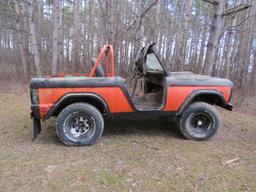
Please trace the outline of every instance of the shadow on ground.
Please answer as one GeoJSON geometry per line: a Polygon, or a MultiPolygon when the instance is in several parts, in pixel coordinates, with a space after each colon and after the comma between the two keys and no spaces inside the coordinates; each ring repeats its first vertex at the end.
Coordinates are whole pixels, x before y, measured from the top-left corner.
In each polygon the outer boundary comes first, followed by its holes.
{"type": "Polygon", "coordinates": [[[170,137],[178,138],[182,138],[182,136],[174,120],[168,120],[168,117],[164,118],[157,118],[149,120],[123,120],[119,119],[107,120],[106,122],[106,126],[104,130],[103,136],[120,135],[129,137],[129,135],[142,135],[146,136],[159,135],[167,135],[170,137]]]}
{"type": "MultiPolygon", "coordinates": [[[[121,118],[115,119],[105,119],[105,125],[103,134],[101,139],[111,139],[111,137],[117,137],[119,136],[127,138],[127,139],[135,137],[139,139],[139,138],[148,137],[148,136],[153,137],[161,136],[168,137],[171,139],[184,139],[178,128],[177,124],[175,120],[167,117],[162,117],[158,118],[150,119],[151,120],[145,119],[140,120],[138,119],[134,120],[120,119],[121,118]]],[[[63,145],[59,140],[56,135],[55,130],[55,124],[56,118],[51,118],[50,122],[44,124],[42,129],[47,129],[42,131],[44,135],[43,137],[48,138],[46,140],[39,136],[39,142],[45,143],[46,142],[50,142],[63,145]]]]}

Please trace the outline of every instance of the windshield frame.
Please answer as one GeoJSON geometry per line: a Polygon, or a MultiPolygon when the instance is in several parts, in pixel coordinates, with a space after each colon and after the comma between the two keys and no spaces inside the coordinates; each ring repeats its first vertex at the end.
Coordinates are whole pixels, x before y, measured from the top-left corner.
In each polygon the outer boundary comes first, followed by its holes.
{"type": "MultiPolygon", "coordinates": [[[[164,75],[167,76],[168,76],[168,74],[165,67],[163,65],[158,55],[155,51],[154,49],[154,45],[151,45],[147,51],[146,55],[145,56],[145,64],[144,62],[146,69],[147,73],[148,72],[146,62],[148,53],[149,54],[154,54],[154,55],[156,58],[158,62],[163,70],[164,75]]],[[[157,71],[151,71],[154,72],[159,72],[157,71]]]]}
{"type": "Polygon", "coordinates": [[[146,55],[146,59],[145,63],[147,71],[147,72],[160,73],[164,73],[164,70],[159,61],[154,53],[149,53],[146,55]]]}

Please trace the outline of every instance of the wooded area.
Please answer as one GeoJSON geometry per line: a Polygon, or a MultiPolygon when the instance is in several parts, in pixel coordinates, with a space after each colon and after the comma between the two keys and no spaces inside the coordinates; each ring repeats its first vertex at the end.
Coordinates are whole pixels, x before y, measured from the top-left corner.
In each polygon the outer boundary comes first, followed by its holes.
{"type": "Polygon", "coordinates": [[[33,76],[61,73],[79,73],[88,72],[92,65],[92,58],[97,57],[103,44],[112,44],[115,50],[116,70],[118,75],[127,77],[131,70],[135,53],[145,43],[155,42],[162,60],[168,69],[172,71],[187,70],[204,74],[228,78],[235,82],[235,88],[248,92],[256,87],[256,0],[250,0],[132,0],[73,0],[0,0],[0,67],[1,79],[11,79],[18,82],[26,82],[33,76]]]}

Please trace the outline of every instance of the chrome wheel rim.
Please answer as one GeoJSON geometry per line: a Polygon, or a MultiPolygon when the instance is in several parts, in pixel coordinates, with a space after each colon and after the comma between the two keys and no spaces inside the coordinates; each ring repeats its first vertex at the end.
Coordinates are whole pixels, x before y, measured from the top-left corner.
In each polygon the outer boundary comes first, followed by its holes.
{"type": "Polygon", "coordinates": [[[87,137],[90,132],[95,128],[95,124],[90,117],[89,117],[85,115],[80,114],[75,116],[70,119],[68,128],[68,132],[72,137],[77,138],[82,138],[87,137]]]}

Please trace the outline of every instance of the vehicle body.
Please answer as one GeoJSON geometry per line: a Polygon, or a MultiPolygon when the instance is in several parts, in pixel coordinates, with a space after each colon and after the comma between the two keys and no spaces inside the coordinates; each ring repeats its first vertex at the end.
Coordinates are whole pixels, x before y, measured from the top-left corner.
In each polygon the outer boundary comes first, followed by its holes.
{"type": "Polygon", "coordinates": [[[41,121],[47,120],[52,116],[58,116],[57,125],[57,134],[64,143],[68,145],[91,145],[101,136],[104,126],[104,118],[112,118],[116,116],[127,117],[136,117],[141,116],[149,118],[153,116],[173,116],[177,117],[181,131],[187,139],[203,140],[211,138],[216,132],[219,127],[219,117],[212,105],[217,105],[228,110],[232,110],[232,106],[229,104],[231,97],[233,84],[230,80],[201,75],[197,75],[191,72],[174,72],[168,73],[160,61],[154,49],[154,44],[150,44],[138,51],[135,61],[135,68],[133,78],[135,82],[134,90],[137,88],[137,79],[141,80],[142,93],[133,96],[135,91],[131,94],[125,81],[122,77],[115,76],[114,55],[112,46],[108,45],[104,46],[90,74],[80,75],[66,75],[62,74],[43,78],[33,78],[30,85],[31,95],[33,126],[33,139],[35,139],[41,130],[41,121]],[[105,56],[105,70],[101,65],[101,61],[105,56]],[[185,127],[191,127],[191,134],[185,127]],[[192,117],[191,114],[196,114],[196,117],[192,117]],[[98,132],[94,139],[94,134],[98,132]]]}

